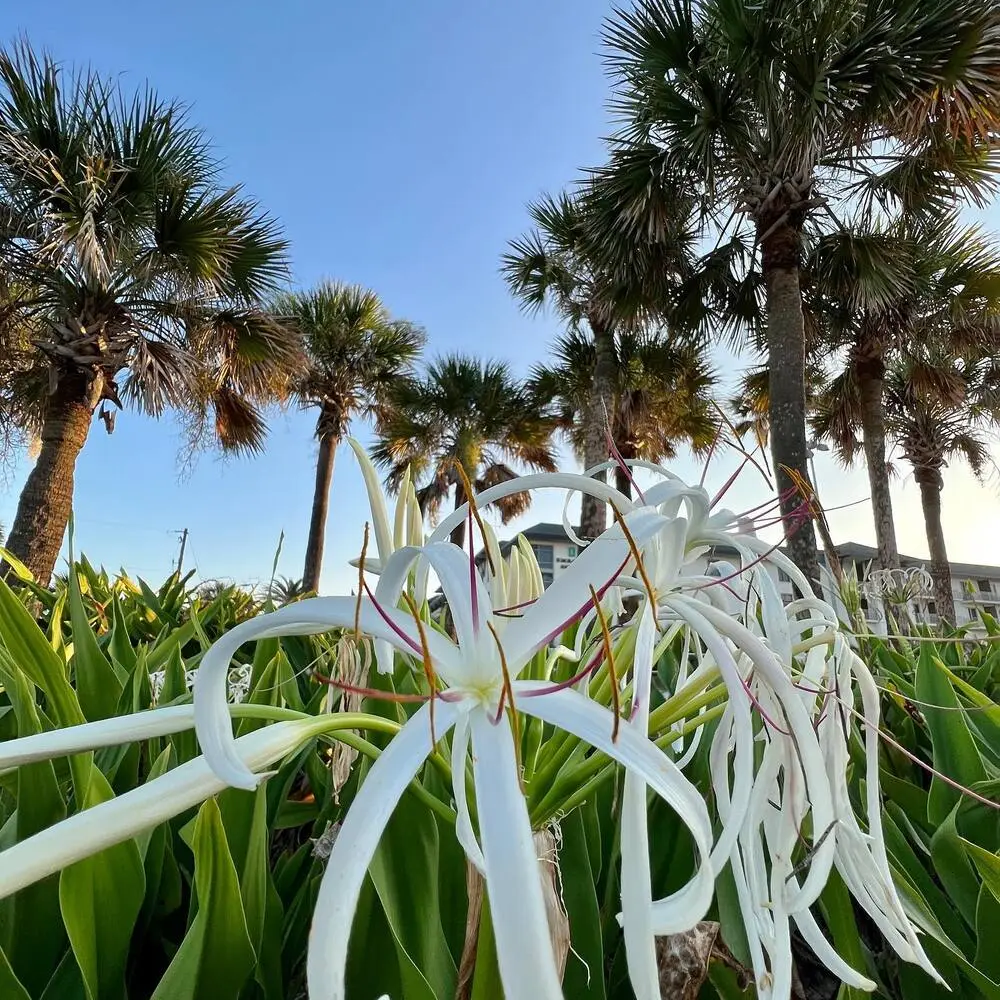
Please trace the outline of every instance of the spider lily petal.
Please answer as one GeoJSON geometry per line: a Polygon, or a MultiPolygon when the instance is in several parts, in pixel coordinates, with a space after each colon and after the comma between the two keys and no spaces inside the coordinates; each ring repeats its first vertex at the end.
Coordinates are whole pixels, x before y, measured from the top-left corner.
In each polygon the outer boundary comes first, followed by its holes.
{"type": "Polygon", "coordinates": [[[390,529],[388,512],[382,488],[375,468],[365,449],[354,438],[348,438],[348,442],[357,457],[365,483],[372,515],[372,520],[380,564],[384,565],[393,551],[393,534],[390,529]]]}
{"type": "MultiPolygon", "coordinates": [[[[259,780],[246,766],[237,752],[226,697],[226,680],[231,658],[242,644],[251,640],[284,635],[317,633],[336,627],[353,627],[357,615],[363,633],[386,641],[407,652],[420,652],[421,647],[412,617],[393,609],[379,608],[370,601],[351,598],[310,598],[237,625],[222,637],[205,653],[198,668],[194,689],[195,722],[199,743],[208,763],[227,784],[244,789],[254,789],[259,780]]],[[[456,665],[457,650],[447,639],[429,629],[426,638],[432,656],[443,675],[456,665]]]]}
{"type": "MultiPolygon", "coordinates": [[[[429,705],[423,705],[411,718],[382,752],[362,784],[346,814],[330,854],[319,892],[310,933],[307,963],[309,995],[313,1000],[342,1000],[345,996],[345,978],[350,931],[363,882],[385,827],[402,794],[432,750],[429,705]]],[[[457,706],[440,701],[436,707],[435,734],[439,739],[455,724],[459,711],[457,706]]]]}
{"type": "Polygon", "coordinates": [[[468,802],[465,777],[466,760],[468,755],[471,735],[469,713],[461,714],[456,724],[452,744],[452,757],[453,789],[456,811],[456,835],[469,860],[481,874],[486,874],[486,865],[481,848],[476,838],[471,819],[468,802]]]}
{"type": "Polygon", "coordinates": [[[495,726],[482,709],[474,709],[470,719],[473,736],[473,760],[486,880],[500,975],[507,997],[537,997],[541,1000],[561,1000],[562,993],[552,949],[538,869],[538,862],[526,805],[519,783],[514,745],[506,716],[495,726]]]}
{"type": "MultiPolygon", "coordinates": [[[[714,877],[710,863],[711,847],[711,825],[704,800],[695,788],[666,755],[630,722],[621,721],[617,740],[612,739],[613,717],[609,710],[570,688],[531,697],[532,691],[547,690],[546,682],[518,681],[513,684],[519,710],[569,732],[598,749],[637,775],[674,810],[690,831],[698,860],[698,868],[693,878],[681,889],[657,903],[656,930],[659,934],[674,933],[689,929],[702,919],[710,906],[714,891],[714,877]]],[[[632,850],[634,845],[622,843],[622,853],[632,850]]]]}
{"type": "MultiPolygon", "coordinates": [[[[622,851],[621,868],[622,919],[629,976],[637,1000],[660,1000],[661,994],[654,936],[646,784],[631,770],[626,773],[622,811],[622,841],[629,849],[622,851]]],[[[642,734],[648,731],[649,697],[656,626],[654,609],[648,601],[641,609],[634,658],[636,669],[633,723],[642,734]]]]}
{"type": "MultiPolygon", "coordinates": [[[[632,551],[621,525],[615,524],[587,546],[577,558],[535,602],[524,610],[522,617],[511,621],[505,633],[505,646],[510,664],[523,665],[535,651],[560,634],[592,604],[590,585],[596,586],[599,595],[615,580],[632,551]]],[[[628,527],[637,544],[642,545],[668,522],[657,512],[642,510],[625,516],[628,527]]]]}
{"type": "Polygon", "coordinates": [[[193,705],[178,705],[165,707],[58,729],[0,742],[0,769],[16,767],[24,764],[171,734],[189,730],[195,726],[193,705]]]}
{"type": "MultiPolygon", "coordinates": [[[[0,897],[7,896],[75,862],[147,830],[202,802],[226,787],[226,782],[219,778],[204,757],[198,757],[145,784],[92,808],[83,810],[0,852],[0,897]]],[[[328,726],[328,719],[279,722],[265,727],[235,741],[235,752],[243,768],[252,771],[259,770],[285,757],[328,726]]]]}

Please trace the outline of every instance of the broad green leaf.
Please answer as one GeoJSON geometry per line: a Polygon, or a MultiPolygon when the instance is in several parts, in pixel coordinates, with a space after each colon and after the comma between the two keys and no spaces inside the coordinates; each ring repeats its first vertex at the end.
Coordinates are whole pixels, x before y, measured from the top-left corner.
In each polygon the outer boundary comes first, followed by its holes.
{"type": "Polygon", "coordinates": [[[16,977],[2,949],[0,949],[0,996],[7,1000],[31,1000],[31,996],[20,980],[16,977]]]}
{"type": "Polygon", "coordinates": [[[403,995],[414,1000],[450,1000],[454,995],[457,972],[440,919],[438,828],[433,814],[410,796],[404,796],[392,816],[368,869],[390,928],[399,966],[403,995]]]}
{"type": "MultiPolygon", "coordinates": [[[[133,929],[139,914],[145,894],[145,876],[138,846],[134,840],[129,839],[82,860],[63,870],[59,882],[59,898],[63,920],[84,981],[88,1000],[114,1000],[125,995],[125,971],[133,929]]],[[[111,789],[103,775],[95,769],[89,784],[85,808],[91,808],[114,797],[111,789]]]]}
{"type": "Polygon", "coordinates": [[[980,890],[976,919],[977,939],[977,948],[974,961],[976,967],[985,975],[994,981],[1000,983],[1000,950],[997,946],[997,931],[1000,926],[1000,898],[994,893],[989,885],[984,882],[980,890]]]}
{"type": "Polygon", "coordinates": [[[90,625],[80,590],[78,568],[71,563],[68,579],[69,601],[73,640],[72,664],[75,682],[81,708],[89,722],[112,717],[116,712],[125,677],[124,669],[119,676],[104,654],[90,625]]]}
{"type": "Polygon", "coordinates": [[[974,863],[985,885],[991,890],[998,900],[1000,900],[1000,855],[992,853],[969,841],[964,839],[960,842],[974,863]]]}
{"type": "Polygon", "coordinates": [[[13,668],[23,670],[32,682],[43,691],[47,699],[49,713],[60,726],[69,726],[87,721],[81,709],[75,692],[69,682],[64,664],[49,644],[28,611],[18,600],[4,580],[0,579],[0,643],[8,651],[13,668]]]}
{"type": "MultiPolygon", "coordinates": [[[[867,962],[850,895],[839,873],[835,868],[831,873],[820,899],[820,904],[837,953],[858,972],[868,975],[867,962]]],[[[865,991],[843,984],[838,995],[838,1000],[864,1000],[868,995],[865,991]]]]}
{"type": "Polygon", "coordinates": [[[177,952],[153,994],[153,1000],[235,1000],[255,965],[255,956],[248,934],[237,875],[229,850],[218,806],[211,798],[199,810],[194,836],[195,880],[198,910],[177,952]]]}
{"type": "Polygon", "coordinates": [[[116,595],[111,603],[113,625],[108,645],[108,651],[114,664],[128,675],[133,674],[136,668],[137,660],[137,655],[133,647],[121,605],[121,599],[116,595]]]}
{"type": "MultiPolygon", "coordinates": [[[[7,944],[9,962],[27,989],[36,995],[52,975],[66,944],[59,914],[58,876],[51,876],[21,890],[3,904],[10,915],[7,944]]],[[[17,808],[14,814],[16,839],[20,842],[63,819],[66,814],[65,802],[51,761],[40,761],[17,769],[17,808]]],[[[41,733],[42,727],[34,701],[34,689],[23,673],[1,669],[0,675],[13,705],[20,737],[41,733]]]]}
{"type": "Polygon", "coordinates": [[[935,833],[931,841],[931,857],[936,872],[950,899],[962,915],[970,927],[975,928],[979,889],[979,881],[966,853],[956,827],[956,820],[958,808],[957,804],[935,833]]]}
{"type": "Polygon", "coordinates": [[[594,975],[593,970],[603,968],[603,946],[601,930],[600,909],[587,839],[588,835],[580,808],[570,813],[561,823],[562,843],[559,859],[564,904],[569,918],[571,934],[571,950],[568,956],[563,982],[563,994],[570,997],[595,1000],[605,1000],[604,975],[594,975]]]}
{"type": "MultiPolygon", "coordinates": [[[[916,691],[918,699],[924,703],[922,710],[926,718],[933,746],[933,763],[936,770],[967,787],[989,778],[968,726],[946,669],[933,653],[930,643],[925,643],[921,650],[916,676],[916,691]]],[[[959,801],[961,792],[933,777],[928,800],[928,819],[934,826],[943,823],[959,801]]]]}

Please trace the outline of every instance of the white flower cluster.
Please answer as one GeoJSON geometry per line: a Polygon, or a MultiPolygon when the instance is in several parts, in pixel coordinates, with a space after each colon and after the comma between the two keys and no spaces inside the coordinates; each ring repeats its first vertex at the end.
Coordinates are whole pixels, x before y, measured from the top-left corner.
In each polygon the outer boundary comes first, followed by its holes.
{"type": "MultiPolygon", "coordinates": [[[[165,809],[228,785],[252,790],[262,769],[329,724],[330,716],[273,725],[236,740],[228,703],[244,696],[250,677],[231,670],[232,656],[244,642],[269,637],[355,628],[375,644],[377,669],[388,672],[402,660],[425,673],[436,691],[410,718],[373,764],[330,845],[310,938],[308,977],[312,1000],[343,999],[348,941],[365,874],[393,808],[436,745],[450,753],[458,840],[487,883],[500,974],[507,997],[555,1000],[562,995],[508,708],[598,750],[625,768],[621,822],[622,914],[629,973],[637,1000],[660,1000],[654,937],[689,930],[706,916],[721,869],[731,866],[760,996],[785,1000],[791,995],[793,926],[828,967],[850,985],[870,991],[876,985],[838,956],[811,912],[833,868],[900,956],[934,974],[892,882],[881,825],[878,778],[878,693],[871,675],[841,630],[836,615],[785,557],[762,540],[735,533],[736,517],[668,473],[635,502],[603,483],[571,474],[534,474],[494,487],[475,498],[479,508],[508,493],[546,487],[588,492],[612,506],[616,521],[545,589],[530,547],[519,541],[504,554],[489,527],[479,523],[487,554],[481,569],[446,538],[462,517],[478,523],[477,507],[458,509],[425,538],[411,482],[405,482],[392,525],[373,468],[358,447],[372,504],[377,552],[364,565],[379,574],[374,593],[304,600],[236,626],[204,655],[194,682],[194,721],[204,757],[52,828],[74,824],[75,838],[42,841],[50,831],[0,854],[0,892],[9,892],[108,842],[109,816],[130,798],[134,811],[115,835],[166,819],[165,809]],[[665,751],[649,738],[654,667],[662,634],[683,636],[685,654],[677,690],[724,684],[725,708],[707,751],[719,823],[714,824],[704,797],[682,771],[698,745],[679,739],[665,751]],[[689,831],[696,867],[688,883],[664,899],[654,899],[649,867],[658,842],[646,819],[649,791],[666,801],[689,831]],[[848,741],[857,718],[867,743],[866,808],[858,818],[847,793],[848,741]],[[586,667],[603,638],[613,706],[591,697],[586,667]],[[432,572],[448,602],[448,632],[432,627],[423,611],[432,572]],[[767,563],[784,570],[804,597],[785,608],[767,563]],[[585,670],[572,682],[555,682],[550,672],[561,658],[584,662],[585,670]],[[720,544],[736,550],[739,564],[715,563],[706,573],[701,557],[720,544]],[[634,653],[616,676],[609,631],[634,653]],[[562,648],[561,637],[576,624],[574,646],[562,648]],[[157,796],[162,782],[173,782],[174,798],[157,796]],[[30,877],[10,867],[31,857],[30,877]]],[[[59,744],[138,739],[136,716],[82,727],[59,744]]],[[[168,708],[146,713],[145,732],[190,724],[168,708]]],[[[14,742],[15,762],[32,759],[33,738],[14,742]]]]}

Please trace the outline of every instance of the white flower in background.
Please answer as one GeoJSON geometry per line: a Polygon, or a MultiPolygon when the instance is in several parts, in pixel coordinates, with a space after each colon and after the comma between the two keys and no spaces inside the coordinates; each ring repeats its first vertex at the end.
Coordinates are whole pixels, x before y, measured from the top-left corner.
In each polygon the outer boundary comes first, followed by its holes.
{"type": "MultiPolygon", "coordinates": [[[[362,632],[422,660],[442,687],[437,697],[419,709],[378,758],[351,805],[334,844],[320,890],[310,941],[308,968],[311,998],[325,1000],[342,997],[351,924],[365,873],[393,809],[437,741],[454,728],[451,750],[458,837],[467,855],[486,878],[501,977],[507,996],[557,999],[561,990],[550,942],[535,850],[505,705],[567,731],[616,760],[668,802],[691,832],[699,865],[690,883],[657,906],[678,930],[692,926],[705,915],[713,894],[714,881],[709,861],[711,828],[703,799],[672,762],[629,722],[617,723],[612,712],[575,691],[518,677],[535,653],[582,615],[591,601],[592,585],[612,580],[630,551],[624,532],[616,525],[589,546],[561,577],[516,618],[495,614],[488,589],[464,552],[447,542],[397,550],[383,568],[382,579],[406,573],[417,560],[426,560],[438,578],[447,599],[456,638],[454,642],[404,612],[365,599],[325,598],[306,600],[235,627],[203,657],[195,693],[197,729],[205,757],[223,781],[249,789],[259,780],[246,768],[236,748],[222,691],[230,657],[243,642],[264,637],[350,627],[358,620],[362,632]],[[470,749],[481,844],[475,837],[466,796],[465,777],[470,749]]],[[[632,537],[643,541],[661,526],[661,516],[643,511],[627,519],[632,537]]]]}
{"type": "MultiPolygon", "coordinates": [[[[236,704],[241,703],[248,693],[251,679],[252,669],[250,663],[231,669],[228,678],[227,695],[230,702],[236,704]]],[[[149,676],[153,703],[158,702],[164,686],[166,674],[165,669],[152,672],[149,676]]],[[[193,688],[198,669],[189,669],[184,671],[185,687],[188,692],[193,688]]]]}
{"type": "MultiPolygon", "coordinates": [[[[377,470],[363,447],[354,438],[348,438],[348,442],[358,460],[364,480],[372,516],[372,523],[377,556],[366,554],[364,562],[365,570],[377,575],[393,552],[407,545],[420,546],[424,541],[423,515],[418,502],[415,488],[408,468],[404,473],[397,497],[394,515],[390,523],[387,503],[382,489],[377,470]]],[[[360,559],[351,560],[351,565],[359,567],[360,559]]]]}

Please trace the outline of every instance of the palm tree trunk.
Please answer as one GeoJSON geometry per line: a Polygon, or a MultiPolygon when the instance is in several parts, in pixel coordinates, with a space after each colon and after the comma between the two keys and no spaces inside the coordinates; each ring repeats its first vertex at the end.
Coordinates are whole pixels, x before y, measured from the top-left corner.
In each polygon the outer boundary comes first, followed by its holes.
{"type": "Polygon", "coordinates": [[[927,540],[930,556],[930,572],[934,585],[935,602],[939,616],[951,624],[955,624],[955,609],[952,588],[952,579],[941,518],[941,495],[943,480],[939,470],[916,468],[915,477],[919,486],[927,540]]]}
{"type": "MultiPolygon", "coordinates": [[[[466,519],[463,519],[452,531],[450,535],[450,539],[452,543],[460,547],[464,547],[465,541],[466,519]]],[[[456,510],[462,506],[467,500],[464,487],[460,479],[455,484],[455,490],[454,509],[456,510]]]]}
{"type": "Polygon", "coordinates": [[[816,542],[812,523],[797,516],[802,500],[795,490],[794,481],[786,469],[792,469],[808,483],[809,479],[807,464],[805,369],[805,334],[799,278],[799,264],[801,252],[801,229],[787,221],[768,233],[762,244],[762,264],[767,296],[767,342],[769,377],[769,416],[771,449],[785,526],[789,556],[821,594],[816,542]]]}
{"type": "Polygon", "coordinates": [[[632,485],[631,480],[626,470],[619,467],[615,469],[615,484],[618,491],[631,500],[632,494],[632,485]]]}
{"type": "MultiPolygon", "coordinates": [[[[610,413],[612,409],[615,371],[614,331],[596,315],[591,313],[588,317],[594,339],[595,351],[595,364],[591,394],[586,417],[587,421],[584,440],[584,465],[588,469],[608,459],[607,433],[610,413]]],[[[596,498],[584,495],[582,499],[580,531],[580,536],[585,539],[594,539],[604,531],[607,525],[607,504],[596,498]]],[[[606,473],[602,471],[593,478],[606,483],[606,473]]]]}
{"type": "Polygon", "coordinates": [[[325,529],[328,517],[330,489],[334,470],[336,450],[339,443],[338,438],[331,434],[321,433],[319,439],[319,444],[311,518],[306,550],[303,577],[303,586],[308,591],[318,592],[325,539],[325,529]]]}
{"type": "Polygon", "coordinates": [[[860,358],[856,364],[860,394],[863,443],[869,480],[880,567],[885,568],[899,568],[899,557],[896,540],[886,457],[885,417],[883,403],[884,363],[880,356],[860,358]]]}
{"type": "Polygon", "coordinates": [[[48,398],[41,433],[41,445],[38,457],[21,493],[16,514],[7,542],[8,549],[30,569],[38,583],[48,586],[72,510],[75,464],[88,436],[92,417],[91,374],[85,371],[69,371],[61,374],[54,393],[48,398]]]}

